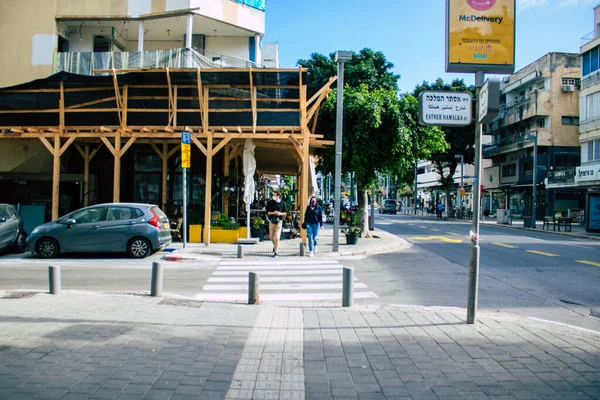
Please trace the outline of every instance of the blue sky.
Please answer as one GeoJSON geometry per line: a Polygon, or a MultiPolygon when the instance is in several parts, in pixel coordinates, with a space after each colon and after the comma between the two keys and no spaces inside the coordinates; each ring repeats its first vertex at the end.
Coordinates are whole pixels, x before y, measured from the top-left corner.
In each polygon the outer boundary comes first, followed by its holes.
{"type": "MultiPolygon", "coordinates": [[[[389,61],[395,65],[394,72],[401,75],[399,86],[402,92],[411,91],[424,80],[433,81],[441,76],[446,81],[462,77],[467,84],[474,84],[473,74],[445,73],[444,55],[445,15],[445,0],[373,0],[369,1],[345,0],[305,0],[301,1],[279,0],[267,0],[265,42],[279,42],[280,67],[295,67],[297,59],[306,59],[314,52],[325,54],[339,50],[358,51],[366,47],[383,52],[389,61]]],[[[600,4],[600,0],[517,0],[516,45],[516,70],[520,69],[548,52],[579,52],[582,37],[594,30],[593,7],[600,4]]]]}

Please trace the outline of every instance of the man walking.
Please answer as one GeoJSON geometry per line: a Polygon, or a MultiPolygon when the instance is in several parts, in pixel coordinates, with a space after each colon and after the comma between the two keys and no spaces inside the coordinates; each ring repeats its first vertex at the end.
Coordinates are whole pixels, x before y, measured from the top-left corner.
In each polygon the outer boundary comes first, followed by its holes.
{"type": "Polygon", "coordinates": [[[269,235],[274,247],[273,250],[273,256],[275,259],[278,255],[279,244],[282,228],[282,222],[283,218],[287,213],[286,203],[282,201],[280,191],[274,191],[272,199],[267,204],[266,209],[269,222],[269,235]]]}
{"type": "Polygon", "coordinates": [[[444,219],[442,218],[443,206],[442,202],[439,202],[437,206],[437,218],[440,220],[444,219]]]}

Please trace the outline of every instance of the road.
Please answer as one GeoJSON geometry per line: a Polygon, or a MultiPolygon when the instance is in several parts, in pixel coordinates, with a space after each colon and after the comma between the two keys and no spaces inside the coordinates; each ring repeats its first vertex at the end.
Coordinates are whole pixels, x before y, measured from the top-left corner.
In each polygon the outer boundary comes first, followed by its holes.
{"type": "MultiPolygon", "coordinates": [[[[548,232],[513,229],[508,227],[481,224],[480,232],[481,260],[478,304],[481,310],[509,312],[576,325],[600,331],[600,241],[591,239],[569,237],[548,232]]],[[[390,303],[466,307],[470,245],[469,234],[472,224],[458,221],[439,221],[435,219],[400,215],[381,216],[376,217],[376,226],[405,239],[414,245],[401,253],[390,253],[373,256],[366,260],[349,261],[344,264],[352,264],[359,270],[357,274],[365,284],[373,288],[380,298],[390,303]]]]}
{"type": "MultiPolygon", "coordinates": [[[[391,304],[466,307],[470,242],[468,238],[471,224],[399,215],[376,216],[376,226],[405,239],[413,245],[401,251],[368,256],[345,257],[337,263],[318,258],[308,259],[265,261],[261,275],[264,299],[298,301],[340,301],[342,265],[355,267],[357,304],[391,304]]],[[[600,241],[555,235],[547,232],[518,230],[505,227],[481,225],[481,261],[479,295],[479,310],[508,312],[560,322],[600,331],[600,241]]],[[[133,260],[123,257],[70,256],[58,259],[55,263],[61,265],[64,289],[116,292],[148,292],[150,285],[151,263],[165,255],[160,253],[144,260],[133,260]]],[[[246,266],[221,264],[216,261],[166,263],[164,287],[166,292],[202,300],[244,301],[246,266]]],[[[54,263],[26,255],[0,255],[0,290],[47,290],[47,266],[54,263]]]]}

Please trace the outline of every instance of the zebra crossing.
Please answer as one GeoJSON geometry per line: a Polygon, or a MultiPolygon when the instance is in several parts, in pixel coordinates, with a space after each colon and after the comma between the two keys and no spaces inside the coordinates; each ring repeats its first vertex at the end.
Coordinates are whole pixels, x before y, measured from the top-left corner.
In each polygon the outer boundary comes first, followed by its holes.
{"type": "MultiPolygon", "coordinates": [[[[248,272],[255,272],[259,274],[260,286],[260,301],[341,301],[342,297],[343,267],[337,260],[299,259],[300,260],[226,261],[221,261],[204,286],[201,293],[196,294],[195,299],[203,301],[219,301],[246,302],[248,298],[248,272]]],[[[378,298],[378,296],[368,288],[366,284],[360,282],[355,275],[354,282],[354,299],[378,298]]]]}

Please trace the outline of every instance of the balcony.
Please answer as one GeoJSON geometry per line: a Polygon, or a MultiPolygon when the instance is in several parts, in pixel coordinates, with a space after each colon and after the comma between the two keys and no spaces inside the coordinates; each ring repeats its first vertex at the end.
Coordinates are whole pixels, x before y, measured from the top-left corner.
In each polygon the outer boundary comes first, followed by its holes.
{"type": "Polygon", "coordinates": [[[501,107],[499,114],[500,118],[504,118],[499,125],[503,126],[508,126],[536,116],[549,116],[550,114],[549,105],[551,101],[551,92],[548,90],[536,90],[524,96],[522,96],[506,104],[503,108],[501,107]]]}
{"type": "Polygon", "coordinates": [[[595,39],[599,37],[600,37],[600,30],[595,30],[591,32],[582,37],[581,40],[580,46],[584,46],[595,39]]]}
{"type": "Polygon", "coordinates": [[[488,144],[482,145],[483,156],[486,158],[491,158],[498,155],[511,152],[521,148],[533,146],[533,140],[530,139],[531,136],[536,135],[538,136],[538,145],[549,145],[550,141],[550,130],[547,128],[537,128],[532,130],[520,133],[517,133],[494,140],[488,144]]]}
{"type": "Polygon", "coordinates": [[[94,75],[93,71],[99,69],[142,69],[165,68],[257,68],[258,66],[253,62],[203,50],[182,48],[171,49],[137,52],[78,52],[56,53],[53,66],[53,73],[64,71],[66,72],[84,75],[94,75]]]}

